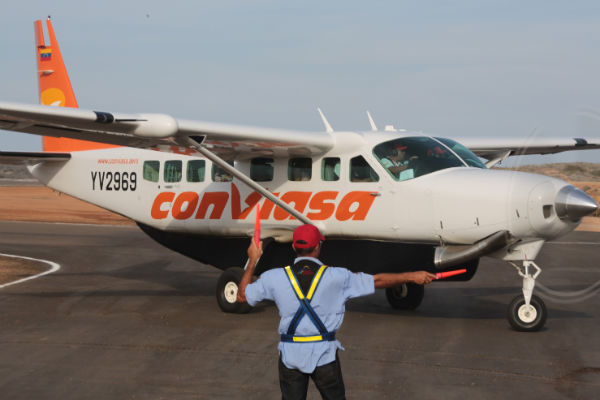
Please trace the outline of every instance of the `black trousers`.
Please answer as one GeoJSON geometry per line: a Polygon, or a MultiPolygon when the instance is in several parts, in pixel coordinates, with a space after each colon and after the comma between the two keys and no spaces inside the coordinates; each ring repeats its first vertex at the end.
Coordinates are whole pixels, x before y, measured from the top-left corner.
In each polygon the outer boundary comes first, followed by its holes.
{"type": "Polygon", "coordinates": [[[336,353],[336,360],[330,363],[316,367],[312,374],[307,374],[295,369],[288,369],[279,357],[279,373],[280,385],[283,400],[305,400],[307,396],[309,377],[313,380],[323,399],[334,400],[341,400],[345,399],[345,389],[339,359],[336,353]]]}

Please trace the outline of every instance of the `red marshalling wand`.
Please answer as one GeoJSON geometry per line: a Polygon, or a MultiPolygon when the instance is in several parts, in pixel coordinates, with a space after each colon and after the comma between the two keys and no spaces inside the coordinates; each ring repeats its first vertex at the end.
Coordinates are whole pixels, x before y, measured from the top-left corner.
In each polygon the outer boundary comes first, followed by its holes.
{"type": "Polygon", "coordinates": [[[253,239],[257,247],[259,246],[260,242],[261,227],[260,216],[260,206],[258,203],[256,206],[256,214],[254,230],[254,234],[253,239]]]}
{"type": "Polygon", "coordinates": [[[457,275],[462,274],[467,272],[467,269],[461,269],[457,270],[449,271],[444,272],[436,273],[436,279],[442,279],[457,275]]]}

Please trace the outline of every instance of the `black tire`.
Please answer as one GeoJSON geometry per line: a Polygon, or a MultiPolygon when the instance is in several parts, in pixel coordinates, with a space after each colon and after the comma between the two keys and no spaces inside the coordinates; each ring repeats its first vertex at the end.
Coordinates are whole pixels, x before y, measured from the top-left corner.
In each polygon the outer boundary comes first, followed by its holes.
{"type": "Polygon", "coordinates": [[[414,310],[420,305],[424,297],[424,286],[413,283],[407,283],[391,288],[386,288],[386,297],[390,305],[395,309],[408,310],[414,310]]]}
{"type": "Polygon", "coordinates": [[[236,300],[238,287],[244,272],[243,268],[235,267],[231,267],[224,271],[218,279],[216,291],[216,296],[218,304],[222,311],[229,313],[236,313],[240,314],[249,312],[252,308],[246,303],[238,303],[236,300]]]}
{"type": "Polygon", "coordinates": [[[507,316],[510,324],[515,331],[530,332],[539,331],[545,324],[547,316],[547,311],[544,302],[537,296],[533,295],[529,305],[533,307],[533,310],[528,312],[525,306],[525,298],[521,295],[514,298],[511,302],[508,308],[508,314],[507,316]]]}

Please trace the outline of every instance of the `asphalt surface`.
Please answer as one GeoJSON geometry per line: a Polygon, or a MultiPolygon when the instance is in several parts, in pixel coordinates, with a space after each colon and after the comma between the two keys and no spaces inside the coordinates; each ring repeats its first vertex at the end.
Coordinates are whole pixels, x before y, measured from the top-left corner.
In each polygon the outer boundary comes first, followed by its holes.
{"type": "MultiPolygon", "coordinates": [[[[274,399],[280,397],[277,375],[277,311],[272,304],[262,304],[247,315],[224,314],[218,309],[214,290],[220,272],[162,248],[134,227],[120,227],[0,222],[0,252],[50,260],[61,264],[61,270],[40,278],[0,289],[0,399],[274,399]]],[[[426,298],[416,312],[399,312],[388,307],[383,290],[369,297],[348,302],[345,323],[337,336],[347,350],[340,354],[348,398],[417,399],[597,398],[600,387],[600,291],[584,290],[599,281],[600,233],[576,232],[546,246],[537,261],[544,270],[538,281],[559,294],[545,298],[549,313],[546,329],[536,333],[519,333],[510,329],[505,316],[508,303],[520,292],[520,279],[512,267],[502,261],[483,259],[474,280],[464,283],[433,283],[426,288],[426,298]],[[559,297],[564,294],[577,293],[574,297],[559,297]]],[[[309,398],[320,398],[311,382],[309,398]]]]}

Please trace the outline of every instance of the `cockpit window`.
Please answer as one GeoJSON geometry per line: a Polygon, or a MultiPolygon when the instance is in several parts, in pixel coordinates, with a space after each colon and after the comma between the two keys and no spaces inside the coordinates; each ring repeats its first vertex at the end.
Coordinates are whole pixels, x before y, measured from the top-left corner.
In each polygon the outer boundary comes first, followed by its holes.
{"type": "Polygon", "coordinates": [[[461,144],[453,140],[446,138],[435,138],[444,144],[453,151],[466,163],[471,167],[486,169],[487,168],[483,162],[471,151],[461,144]]]}
{"type": "MultiPolygon", "coordinates": [[[[431,173],[443,169],[455,167],[465,167],[468,165],[457,156],[458,152],[452,147],[459,144],[452,141],[452,146],[448,146],[445,142],[432,139],[433,138],[422,136],[424,137],[408,137],[396,139],[386,142],[381,143],[373,148],[373,153],[377,159],[381,164],[395,180],[402,181],[411,179],[431,173]]],[[[477,157],[465,148],[461,146],[461,151],[465,151],[471,154],[477,161],[477,157]]]]}

